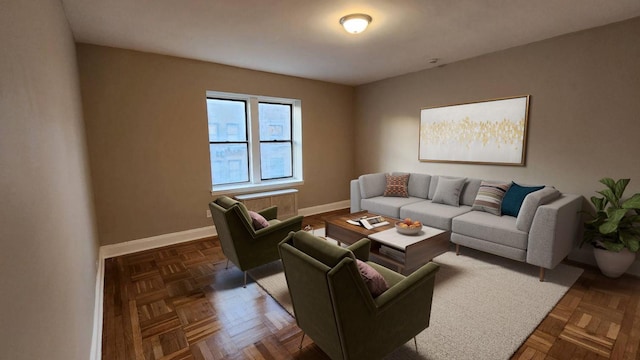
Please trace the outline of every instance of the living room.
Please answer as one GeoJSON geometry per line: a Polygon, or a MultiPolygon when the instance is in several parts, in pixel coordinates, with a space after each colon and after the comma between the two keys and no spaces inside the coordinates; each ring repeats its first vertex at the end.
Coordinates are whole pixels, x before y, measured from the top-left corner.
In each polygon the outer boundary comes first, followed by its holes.
{"type": "MultiPolygon", "coordinates": [[[[379,171],[411,171],[469,177],[514,180],[532,184],[553,185],[561,191],[591,197],[601,187],[598,181],[601,177],[631,178],[628,193],[640,192],[640,168],[633,158],[639,126],[640,58],[638,6],[631,19],[510,48],[428,69],[355,86],[271,73],[189,59],[76,42],[60,1],[49,1],[35,5],[24,2],[3,3],[0,37],[5,51],[1,60],[2,98],[0,105],[3,117],[0,141],[3,171],[1,178],[7,197],[2,208],[3,228],[2,233],[2,321],[0,347],[8,358],[85,359],[90,352],[93,338],[99,247],[212,227],[211,219],[205,216],[206,205],[212,199],[206,131],[205,91],[210,90],[301,99],[304,111],[304,185],[297,187],[300,212],[346,207],[349,197],[349,181],[362,174],[379,171]],[[525,167],[428,163],[417,161],[420,108],[514,96],[531,95],[525,167]]],[[[591,254],[585,249],[577,249],[570,258],[589,263],[591,254]]],[[[638,260],[628,272],[640,275],[638,260]]]]}

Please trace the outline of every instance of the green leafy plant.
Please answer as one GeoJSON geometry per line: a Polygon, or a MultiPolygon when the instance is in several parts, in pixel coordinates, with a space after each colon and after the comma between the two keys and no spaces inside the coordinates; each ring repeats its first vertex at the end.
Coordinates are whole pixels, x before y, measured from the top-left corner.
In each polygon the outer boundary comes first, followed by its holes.
{"type": "Polygon", "coordinates": [[[590,219],[584,222],[584,235],[582,244],[589,243],[595,247],[617,252],[625,248],[632,252],[637,252],[640,247],[640,192],[625,200],[621,200],[630,179],[621,179],[616,181],[610,178],[604,178],[599,181],[607,187],[603,190],[597,191],[602,197],[592,196],[590,200],[595,208],[595,215],[590,212],[584,212],[590,219]]]}

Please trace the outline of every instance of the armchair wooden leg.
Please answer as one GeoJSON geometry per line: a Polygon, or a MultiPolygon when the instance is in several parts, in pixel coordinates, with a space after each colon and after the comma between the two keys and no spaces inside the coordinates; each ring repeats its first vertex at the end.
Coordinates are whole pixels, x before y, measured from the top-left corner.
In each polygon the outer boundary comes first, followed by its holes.
{"type": "Polygon", "coordinates": [[[455,248],[456,250],[456,254],[457,256],[460,255],[460,245],[458,244],[457,243],[455,248]]]}
{"type": "Polygon", "coordinates": [[[247,273],[245,270],[244,275],[244,281],[243,288],[246,288],[247,280],[247,273]]]}
{"type": "Polygon", "coordinates": [[[418,351],[417,341],[416,337],[412,338],[414,339],[414,343],[416,351],[417,353],[418,351]]]}
{"type": "Polygon", "coordinates": [[[539,281],[542,282],[544,282],[545,272],[545,268],[541,267],[540,267],[539,277],[539,281]]]}
{"type": "Polygon", "coordinates": [[[303,349],[302,348],[302,345],[306,334],[303,331],[301,341],[299,345],[299,350],[303,349]]]}

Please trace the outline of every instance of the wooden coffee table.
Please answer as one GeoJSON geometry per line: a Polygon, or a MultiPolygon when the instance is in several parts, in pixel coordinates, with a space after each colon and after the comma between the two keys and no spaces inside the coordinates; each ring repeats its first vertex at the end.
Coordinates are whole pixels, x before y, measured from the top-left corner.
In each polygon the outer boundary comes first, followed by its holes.
{"type": "Polygon", "coordinates": [[[364,216],[369,217],[378,215],[365,211],[355,213],[325,217],[325,235],[341,243],[350,245],[365,237],[371,239],[371,247],[370,252],[373,260],[404,274],[408,274],[430,261],[435,257],[449,250],[449,244],[450,232],[425,226],[418,235],[403,235],[397,232],[394,225],[400,219],[384,217],[390,224],[368,230],[360,226],[349,224],[347,220],[360,218],[364,216]]]}

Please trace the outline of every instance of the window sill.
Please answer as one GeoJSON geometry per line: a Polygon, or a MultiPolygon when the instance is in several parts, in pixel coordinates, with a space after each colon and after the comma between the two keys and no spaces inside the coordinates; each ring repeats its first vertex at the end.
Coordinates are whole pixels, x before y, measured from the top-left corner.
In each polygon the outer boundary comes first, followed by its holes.
{"type": "Polygon", "coordinates": [[[283,181],[266,183],[256,184],[249,184],[226,186],[217,186],[211,190],[211,195],[214,196],[227,194],[232,193],[236,194],[254,192],[259,191],[263,191],[276,190],[285,188],[293,186],[299,186],[304,184],[304,180],[292,180],[288,181],[283,181]]]}

